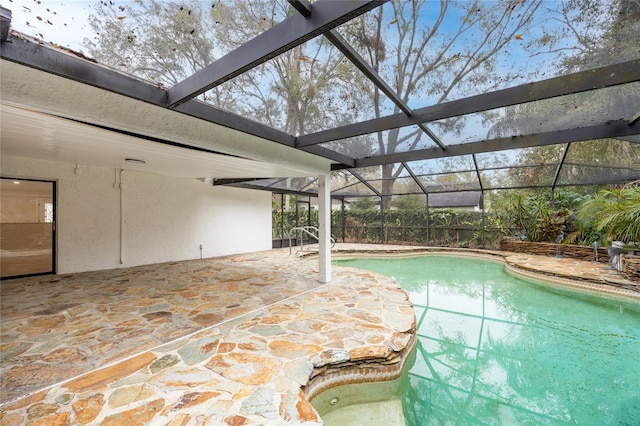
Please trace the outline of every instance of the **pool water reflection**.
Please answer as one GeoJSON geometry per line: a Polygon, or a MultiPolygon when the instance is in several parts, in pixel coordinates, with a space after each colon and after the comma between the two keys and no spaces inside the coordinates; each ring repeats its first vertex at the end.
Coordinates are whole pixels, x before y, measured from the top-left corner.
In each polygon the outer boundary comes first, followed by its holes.
{"type": "Polygon", "coordinates": [[[395,278],[409,294],[415,307],[418,324],[418,337],[415,360],[403,377],[402,402],[405,419],[409,425],[467,424],[534,425],[581,424],[598,425],[640,425],[640,303],[587,295],[522,279],[507,272],[502,263],[479,259],[443,256],[418,257],[385,259],[358,259],[336,262],[341,265],[375,271],[395,278]]]}

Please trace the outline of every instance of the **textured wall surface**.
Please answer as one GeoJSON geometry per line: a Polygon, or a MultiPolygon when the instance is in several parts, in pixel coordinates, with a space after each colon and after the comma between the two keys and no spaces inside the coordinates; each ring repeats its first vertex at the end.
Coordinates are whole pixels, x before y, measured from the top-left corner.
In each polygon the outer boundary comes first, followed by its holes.
{"type": "Polygon", "coordinates": [[[2,175],[7,177],[52,180],[57,181],[57,273],[64,273],[96,270],[188,259],[264,250],[271,249],[271,195],[267,192],[210,186],[195,179],[176,178],[141,172],[125,171],[120,174],[117,170],[57,162],[2,155],[2,175]]]}
{"type": "Polygon", "coordinates": [[[636,256],[630,257],[632,256],[625,256],[623,259],[623,271],[625,276],[630,280],[635,282],[640,283],[640,257],[636,256]]]}
{"type": "MultiPolygon", "coordinates": [[[[500,249],[504,251],[550,256],[556,256],[558,245],[554,243],[533,242],[504,239],[500,243],[500,249]]],[[[564,257],[588,261],[593,261],[595,256],[593,248],[589,246],[584,246],[560,244],[560,254],[564,257]]],[[[598,262],[608,263],[609,259],[606,248],[598,248],[598,262]]]]}
{"type": "MultiPolygon", "coordinates": [[[[500,242],[500,249],[504,251],[547,256],[556,256],[557,244],[549,243],[531,242],[505,239],[500,242]]],[[[563,245],[559,246],[562,257],[587,261],[594,261],[594,251],[592,247],[573,245],[563,245]]],[[[635,283],[640,283],[640,257],[636,256],[623,255],[623,274],[626,278],[635,283]]],[[[609,256],[606,248],[599,247],[598,250],[598,261],[602,263],[609,263],[609,256]]]]}

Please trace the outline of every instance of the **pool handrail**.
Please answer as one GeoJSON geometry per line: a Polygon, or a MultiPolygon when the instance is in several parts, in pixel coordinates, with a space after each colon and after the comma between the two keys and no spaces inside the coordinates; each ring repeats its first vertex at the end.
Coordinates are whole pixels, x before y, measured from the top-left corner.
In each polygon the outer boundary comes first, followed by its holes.
{"type": "MultiPolygon", "coordinates": [[[[296,232],[302,234],[306,234],[310,236],[319,241],[319,234],[320,232],[318,228],[314,226],[304,226],[300,227],[294,227],[288,230],[289,242],[289,254],[292,255],[292,235],[296,232]],[[316,234],[310,232],[315,230],[316,234]]],[[[304,238],[301,238],[301,242],[300,249],[297,253],[303,251],[304,251],[304,238]]],[[[333,248],[336,242],[334,238],[330,236],[331,244],[331,248],[333,248]]]]}

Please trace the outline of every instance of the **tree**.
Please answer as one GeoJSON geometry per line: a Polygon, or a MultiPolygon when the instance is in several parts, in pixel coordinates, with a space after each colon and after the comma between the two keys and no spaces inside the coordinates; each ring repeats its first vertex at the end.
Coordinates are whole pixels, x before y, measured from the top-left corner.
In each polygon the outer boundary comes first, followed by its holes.
{"type": "MultiPolygon", "coordinates": [[[[284,0],[270,2],[235,0],[204,2],[195,0],[173,1],[149,0],[136,0],[129,3],[102,1],[97,4],[89,22],[96,35],[93,40],[85,39],[85,44],[91,55],[101,62],[167,86],[173,85],[248,41],[293,13],[298,13],[284,0]]],[[[351,90],[355,67],[347,65],[344,59],[326,39],[318,37],[300,46],[294,48],[250,71],[202,94],[199,98],[216,106],[254,119],[294,135],[355,121],[360,110],[358,97],[350,98],[348,107],[344,107],[339,99],[351,90]]]]}
{"type": "MultiPolygon", "coordinates": [[[[549,51],[566,49],[566,61],[558,63],[569,68],[576,57],[593,58],[594,48],[588,44],[607,32],[638,37],[626,23],[637,17],[637,0],[618,0],[615,5],[627,5],[625,15],[622,7],[587,37],[581,36],[610,9],[595,0],[554,2],[509,0],[501,1],[405,0],[389,2],[337,29],[394,89],[402,101],[412,107],[434,104],[510,85],[537,73],[536,66],[549,51]],[[567,34],[572,34],[578,48],[566,48],[567,34]]],[[[265,1],[226,0],[207,3],[195,0],[171,1],[136,0],[126,3],[99,1],[90,22],[97,36],[84,42],[92,55],[100,61],[166,86],[173,85],[296,12],[285,0],[265,1]]],[[[299,135],[360,120],[400,112],[400,107],[390,102],[348,61],[324,37],[318,37],[198,96],[202,100],[295,135],[299,135]]],[[[363,136],[348,141],[329,142],[323,146],[358,158],[378,154],[390,154],[433,145],[419,128],[405,128],[363,136]]],[[[502,112],[490,111],[471,117],[456,117],[428,124],[435,134],[447,134],[455,142],[469,137],[469,125],[483,126],[501,120],[508,134],[516,134],[526,123],[510,121],[509,114],[518,118],[524,110],[519,107],[502,112]]],[[[383,211],[390,208],[394,184],[402,172],[403,166],[390,164],[379,167],[383,211]]],[[[624,39],[608,37],[608,44],[601,42],[598,51],[624,44],[624,39]]],[[[632,57],[638,54],[627,48],[625,55],[632,57]]],[[[559,115],[555,113],[547,117],[553,121],[559,115]]]]}
{"type": "MultiPolygon", "coordinates": [[[[571,73],[638,58],[640,38],[640,0],[618,0],[603,2],[599,0],[564,0],[558,8],[553,6],[545,10],[552,21],[560,23],[555,30],[545,32],[545,37],[538,40],[536,56],[547,56],[557,63],[556,72],[560,74],[571,73]],[[572,43],[563,42],[568,33],[572,35],[572,43]]],[[[500,137],[582,126],[611,119],[630,120],[640,102],[640,85],[625,85],[509,107],[505,109],[502,117],[489,131],[488,137],[500,137]]],[[[617,140],[572,143],[569,149],[562,176],[576,183],[611,179],[624,180],[624,171],[611,169],[606,166],[631,167],[640,160],[640,149],[637,145],[617,140]]],[[[519,151],[517,162],[533,166],[559,162],[564,146],[555,145],[538,147],[519,151]]],[[[515,182],[522,181],[522,172],[530,172],[526,183],[548,185],[550,177],[548,171],[541,168],[524,170],[513,168],[508,175],[515,182]]]]}
{"type": "MultiPolygon", "coordinates": [[[[501,66],[500,62],[510,55],[509,44],[521,38],[520,33],[527,31],[542,2],[537,0],[525,2],[514,1],[497,3],[481,1],[459,3],[445,0],[439,1],[439,10],[435,11],[435,3],[422,0],[390,2],[346,26],[346,36],[364,55],[374,69],[388,82],[392,82],[393,89],[407,105],[418,99],[437,104],[470,93],[477,93],[478,87],[488,90],[498,84],[494,74],[501,66]]],[[[377,133],[376,154],[388,154],[415,149],[425,137],[421,129],[408,130],[394,129],[384,133],[377,133]]],[[[383,188],[383,209],[389,209],[394,182],[403,168],[399,165],[382,165],[383,188]]],[[[368,99],[376,117],[401,111],[397,104],[390,107],[378,89],[367,86],[368,99]]],[[[433,124],[436,131],[461,131],[463,122],[459,119],[448,119],[433,124]]],[[[500,79],[509,80],[514,76],[527,70],[499,71],[500,79]]]]}
{"type": "MultiPolygon", "coordinates": [[[[92,56],[100,62],[166,86],[172,86],[196,71],[204,67],[215,59],[215,37],[217,30],[209,18],[209,11],[204,9],[204,3],[192,2],[187,6],[181,3],[152,0],[148,1],[136,0],[130,3],[118,4],[111,1],[99,1],[94,4],[95,14],[90,15],[89,23],[94,33],[93,39],[85,38],[84,44],[92,56]]],[[[225,102],[218,98],[218,102],[225,102]]]]}
{"type": "Polygon", "coordinates": [[[561,40],[568,31],[574,34],[575,43],[567,44],[556,49],[563,53],[560,57],[561,68],[569,72],[573,72],[597,67],[606,64],[627,61],[638,57],[637,47],[640,40],[638,34],[640,19],[640,2],[636,0],[616,0],[604,2],[600,0],[563,0],[562,7],[548,9],[549,13],[553,14],[553,19],[561,23],[561,31],[554,34],[549,34],[549,39],[561,40]]]}

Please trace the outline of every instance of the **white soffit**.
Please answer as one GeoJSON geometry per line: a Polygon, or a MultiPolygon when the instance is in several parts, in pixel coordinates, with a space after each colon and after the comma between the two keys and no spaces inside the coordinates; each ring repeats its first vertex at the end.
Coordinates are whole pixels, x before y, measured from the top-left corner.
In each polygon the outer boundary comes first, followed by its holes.
{"type": "Polygon", "coordinates": [[[2,94],[0,116],[2,154],[49,160],[61,161],[113,168],[122,168],[182,177],[245,178],[311,176],[329,172],[331,162],[324,158],[254,136],[188,116],[18,64],[2,60],[0,72],[2,94]],[[229,155],[223,155],[173,146],[104,129],[83,123],[89,123],[229,155]],[[147,162],[143,165],[134,165],[124,162],[124,158],[138,158],[147,162]]]}
{"type": "Polygon", "coordinates": [[[129,169],[156,173],[171,176],[200,178],[204,177],[225,178],[275,176],[297,176],[301,173],[283,166],[167,145],[113,132],[96,127],[53,116],[8,105],[3,102],[0,108],[1,119],[0,146],[2,154],[31,158],[75,163],[100,167],[129,169]],[[124,160],[130,158],[144,160],[146,164],[133,164],[124,160]]]}

